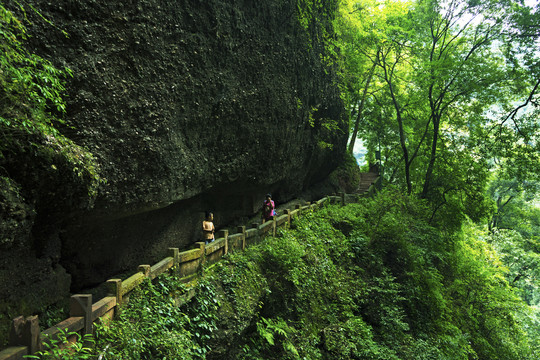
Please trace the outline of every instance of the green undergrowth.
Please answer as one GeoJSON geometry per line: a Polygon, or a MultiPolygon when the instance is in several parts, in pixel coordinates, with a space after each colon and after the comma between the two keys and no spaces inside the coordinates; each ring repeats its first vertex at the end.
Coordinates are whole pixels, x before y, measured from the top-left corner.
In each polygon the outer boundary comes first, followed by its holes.
{"type": "Polygon", "coordinates": [[[465,227],[460,233],[453,233],[428,225],[429,213],[419,200],[390,191],[365,202],[344,207],[331,206],[295,221],[295,227],[241,254],[233,254],[216,266],[210,276],[216,284],[220,304],[218,328],[210,342],[211,351],[208,358],[219,359],[534,359],[534,340],[524,332],[529,325],[525,319],[529,309],[505,280],[505,271],[490,246],[465,227]]]}
{"type": "Polygon", "coordinates": [[[186,289],[172,276],[161,277],[153,283],[148,282],[133,294],[116,321],[98,329],[94,354],[104,359],[307,359],[538,359],[538,340],[532,334],[537,326],[528,314],[531,310],[518,296],[505,279],[505,270],[494,251],[477,232],[466,225],[457,233],[430,226],[426,220],[429,216],[420,201],[388,190],[362,203],[345,206],[330,206],[294,221],[293,228],[239,252],[228,254],[217,264],[205,270],[193,299],[179,307],[176,298],[186,289]]]}
{"type": "MultiPolygon", "coordinates": [[[[61,177],[63,182],[71,181],[83,189],[85,201],[90,207],[97,193],[97,188],[104,179],[100,178],[96,160],[90,152],[64,135],[73,128],[65,118],[66,110],[66,80],[73,75],[70,69],[55,66],[51,61],[29,51],[26,46],[30,36],[26,27],[29,23],[26,17],[26,9],[22,3],[15,2],[20,13],[19,18],[0,2],[0,176],[7,174],[20,177],[19,182],[25,183],[30,181],[28,173],[41,171],[54,181],[61,177]]],[[[29,5],[31,10],[44,19],[38,10],[29,5]]],[[[0,245],[4,240],[0,239],[0,245]]]]}

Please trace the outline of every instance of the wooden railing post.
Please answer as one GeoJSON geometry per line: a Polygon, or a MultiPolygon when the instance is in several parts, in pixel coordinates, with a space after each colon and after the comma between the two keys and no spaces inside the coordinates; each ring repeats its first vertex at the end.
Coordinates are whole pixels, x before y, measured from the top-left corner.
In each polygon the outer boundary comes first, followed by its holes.
{"type": "Polygon", "coordinates": [[[220,230],[219,233],[218,237],[223,237],[225,240],[224,254],[225,256],[228,252],[228,230],[220,230]]]}
{"type": "Polygon", "coordinates": [[[345,192],[340,192],[339,195],[341,198],[341,202],[342,206],[345,206],[345,192]]]}
{"type": "Polygon", "coordinates": [[[298,210],[298,215],[301,215],[302,210],[302,206],[300,204],[296,204],[295,207],[296,210],[298,210]]]}
{"type": "Polygon", "coordinates": [[[179,274],[180,267],[179,266],[180,259],[179,254],[180,252],[178,248],[168,248],[168,256],[172,257],[173,259],[173,270],[175,274],[179,274]]]}
{"type": "Polygon", "coordinates": [[[291,224],[291,210],[289,209],[285,209],[284,212],[288,217],[287,222],[287,228],[290,228],[291,224]]]}
{"type": "Polygon", "coordinates": [[[168,248],[168,250],[169,256],[173,258],[174,260],[174,266],[177,266],[179,263],[179,249],[177,248],[168,248]]]}
{"type": "Polygon", "coordinates": [[[39,320],[38,316],[31,316],[24,318],[22,315],[13,320],[10,332],[9,343],[12,346],[26,346],[28,349],[28,354],[34,354],[40,350],[41,341],[40,337],[39,320]]]}
{"type": "Polygon", "coordinates": [[[89,334],[93,333],[92,322],[92,294],[77,294],[70,297],[70,317],[84,317],[84,326],[83,330],[84,334],[89,334]]]}
{"type": "Polygon", "coordinates": [[[145,277],[149,277],[151,272],[151,266],[149,265],[139,265],[138,268],[138,272],[142,273],[145,277]]]}
{"type": "Polygon", "coordinates": [[[196,244],[194,245],[201,250],[201,256],[200,260],[199,269],[202,269],[202,265],[206,262],[206,255],[205,250],[206,246],[205,242],[202,241],[194,243],[196,244]]]}
{"type": "Polygon", "coordinates": [[[246,227],[244,226],[238,226],[237,228],[237,232],[240,233],[242,233],[242,250],[245,250],[246,244],[246,227]]]}
{"type": "Polygon", "coordinates": [[[121,305],[122,301],[122,280],[120,279],[110,279],[106,281],[107,285],[107,289],[110,296],[116,297],[116,303],[117,307],[121,305]]]}

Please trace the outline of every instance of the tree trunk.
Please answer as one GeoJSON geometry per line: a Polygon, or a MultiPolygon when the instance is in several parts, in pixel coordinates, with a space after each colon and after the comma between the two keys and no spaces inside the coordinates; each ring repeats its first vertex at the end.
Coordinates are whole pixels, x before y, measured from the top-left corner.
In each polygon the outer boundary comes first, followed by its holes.
{"type": "Polygon", "coordinates": [[[403,127],[403,123],[400,111],[398,111],[396,116],[398,123],[399,127],[400,143],[402,148],[403,154],[404,163],[405,171],[405,177],[407,188],[407,193],[410,195],[412,192],[412,186],[410,178],[410,167],[408,150],[406,145],[403,127]]]}
{"type": "Polygon", "coordinates": [[[430,160],[426,172],[424,184],[423,189],[421,196],[422,198],[426,198],[429,191],[435,162],[436,158],[438,137],[439,132],[440,118],[434,114],[433,119],[433,123],[434,127],[433,130],[433,137],[431,151],[430,160]]]}
{"type": "Polygon", "coordinates": [[[396,59],[392,67],[391,66],[390,76],[389,76],[387,67],[384,55],[383,57],[381,66],[384,72],[384,79],[388,85],[392,102],[396,111],[396,119],[398,123],[399,129],[400,144],[403,152],[404,167],[405,173],[405,177],[407,189],[407,193],[410,195],[412,192],[412,186],[410,176],[410,170],[409,155],[405,138],[401,108],[397,98],[396,97],[395,90],[393,86],[392,77],[394,72],[394,68],[396,65],[400,57],[397,53],[396,59]]]}
{"type": "Polygon", "coordinates": [[[353,154],[354,147],[358,132],[361,118],[362,118],[362,114],[369,87],[373,74],[375,68],[377,63],[374,62],[368,74],[364,88],[360,104],[358,110],[354,127],[351,137],[348,149],[349,153],[353,154]]]}
{"type": "Polygon", "coordinates": [[[403,124],[403,120],[401,114],[401,110],[397,100],[394,93],[392,82],[387,80],[389,87],[391,96],[396,112],[396,119],[398,123],[399,128],[399,132],[400,142],[403,153],[405,177],[407,189],[407,193],[410,195],[412,192],[412,186],[410,178],[410,169],[409,156],[407,146],[405,139],[403,124]]]}

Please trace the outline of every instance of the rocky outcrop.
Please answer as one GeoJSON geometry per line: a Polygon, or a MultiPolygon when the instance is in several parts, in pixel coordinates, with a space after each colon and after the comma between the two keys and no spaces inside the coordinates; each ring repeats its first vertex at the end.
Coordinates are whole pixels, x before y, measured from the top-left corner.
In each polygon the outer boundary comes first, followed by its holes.
{"type": "MultiPolygon", "coordinates": [[[[67,120],[74,127],[62,130],[68,137],[95,154],[103,179],[94,207],[81,207],[71,202],[33,199],[29,189],[20,189],[26,204],[36,210],[31,219],[30,241],[21,240],[38,259],[48,259],[49,269],[65,269],[72,279],[73,291],[101,282],[111,275],[160,257],[168,246],[185,247],[198,239],[203,210],[213,209],[216,214],[215,222],[218,228],[234,218],[253,214],[266,192],[273,192],[275,201],[285,201],[326,177],[336,166],[346,146],[344,114],[334,71],[322,62],[326,49],[322,42],[321,29],[329,24],[311,24],[306,28],[299,24],[296,1],[227,1],[207,0],[114,2],[89,0],[29,0],[51,24],[28,9],[30,49],[56,65],[69,67],[74,74],[67,84],[67,120]],[[339,129],[330,131],[322,123],[333,120],[339,129]]],[[[71,198],[71,193],[56,193],[53,199],[71,198]]],[[[2,284],[1,294],[13,284],[2,284]]],[[[40,188],[57,185],[40,182],[40,188]]],[[[22,184],[21,178],[14,178],[13,183],[22,184]]]]}

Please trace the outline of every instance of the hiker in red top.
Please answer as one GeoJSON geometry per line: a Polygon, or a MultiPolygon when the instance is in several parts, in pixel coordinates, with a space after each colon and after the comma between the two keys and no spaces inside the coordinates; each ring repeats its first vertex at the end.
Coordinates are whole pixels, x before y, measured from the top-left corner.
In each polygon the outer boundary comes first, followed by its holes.
{"type": "Polygon", "coordinates": [[[274,202],[271,198],[271,194],[266,194],[266,199],[263,203],[262,216],[262,223],[264,223],[267,221],[272,221],[275,215],[276,215],[274,202]]]}

